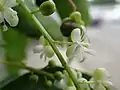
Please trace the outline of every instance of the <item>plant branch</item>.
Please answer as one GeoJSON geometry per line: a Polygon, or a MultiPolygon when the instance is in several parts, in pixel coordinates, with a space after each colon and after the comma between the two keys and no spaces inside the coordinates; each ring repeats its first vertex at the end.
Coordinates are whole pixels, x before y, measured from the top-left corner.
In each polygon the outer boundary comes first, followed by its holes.
{"type": "Polygon", "coordinates": [[[26,69],[27,70],[35,73],[40,75],[44,75],[52,79],[55,79],[54,75],[50,73],[46,72],[42,70],[31,67],[23,65],[19,63],[8,62],[6,61],[1,61],[0,63],[3,64],[14,66],[22,69],[26,69]]]}
{"type": "Polygon", "coordinates": [[[95,84],[97,82],[93,81],[89,81],[85,82],[79,82],[79,84],[95,84]]]}
{"type": "Polygon", "coordinates": [[[65,44],[69,45],[78,44],[75,42],[71,42],[59,41],[53,41],[53,43],[61,45],[61,44],[65,44]]]}
{"type": "Polygon", "coordinates": [[[76,11],[77,8],[74,2],[72,1],[74,0],[67,0],[73,9],[73,11],[76,11]]]}
{"type": "Polygon", "coordinates": [[[78,90],[80,90],[80,86],[77,79],[76,78],[68,65],[60,52],[57,47],[53,42],[54,41],[51,37],[47,32],[40,22],[38,20],[32,13],[31,15],[31,12],[28,8],[24,3],[23,1],[20,5],[20,7],[24,9],[26,12],[26,14],[28,17],[29,18],[32,20],[35,25],[35,28],[36,26],[45,38],[46,36],[46,38],[51,46],[58,57],[61,63],[65,69],[68,73],[73,82],[77,89],[78,90]]]}

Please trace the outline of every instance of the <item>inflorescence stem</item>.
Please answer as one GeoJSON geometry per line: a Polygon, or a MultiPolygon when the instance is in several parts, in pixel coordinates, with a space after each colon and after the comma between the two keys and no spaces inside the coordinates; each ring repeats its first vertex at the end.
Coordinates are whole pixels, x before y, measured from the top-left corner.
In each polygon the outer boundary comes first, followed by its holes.
{"type": "Polygon", "coordinates": [[[29,18],[32,20],[35,25],[35,28],[36,26],[45,38],[46,36],[46,38],[53,49],[60,61],[62,65],[68,73],[73,82],[77,89],[78,90],[80,90],[80,86],[77,79],[74,75],[70,68],[66,62],[62,55],[58,49],[55,43],[52,42],[54,41],[51,37],[47,32],[43,26],[36,17],[32,14],[31,13],[31,12],[25,4],[24,2],[23,2],[19,4],[21,8],[23,8],[26,12],[26,14],[28,17],[29,18]]]}

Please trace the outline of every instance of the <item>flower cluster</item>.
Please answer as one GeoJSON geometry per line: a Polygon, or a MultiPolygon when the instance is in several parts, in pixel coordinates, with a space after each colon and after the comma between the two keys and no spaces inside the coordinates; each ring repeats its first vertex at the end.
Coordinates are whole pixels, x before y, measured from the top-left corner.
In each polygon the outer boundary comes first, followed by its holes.
{"type": "Polygon", "coordinates": [[[87,33],[87,31],[82,20],[81,21],[81,16],[80,12],[76,11],[72,13],[71,13],[69,17],[68,17],[63,20],[63,24],[62,24],[60,29],[61,29],[62,34],[66,37],[69,37],[70,38],[72,43],[73,43],[72,45],[68,46],[66,53],[67,58],[68,56],[68,61],[70,62],[74,60],[80,60],[78,61],[82,62],[86,59],[86,55],[85,54],[95,55],[95,51],[94,51],[90,49],[89,48],[90,44],[86,31],[87,33]]]}
{"type": "Polygon", "coordinates": [[[54,56],[54,52],[52,48],[48,43],[46,39],[45,40],[44,36],[41,36],[40,38],[40,42],[41,44],[35,46],[33,50],[34,53],[36,53],[40,54],[40,59],[46,60],[45,61],[54,56]]]}
{"type": "Polygon", "coordinates": [[[80,29],[78,28],[74,29],[71,33],[71,38],[72,42],[74,42],[76,43],[68,47],[66,54],[68,57],[68,58],[70,61],[75,60],[79,60],[81,62],[85,60],[86,59],[85,54],[86,53],[90,54],[91,55],[95,55],[95,52],[93,50],[89,49],[88,50],[89,44],[90,43],[86,43],[82,42],[81,37],[80,30],[80,29]]]}
{"type": "MultiPolygon", "coordinates": [[[[81,62],[83,62],[86,58],[85,54],[88,53],[86,54],[94,55],[95,53],[93,50],[89,49],[89,45],[90,45],[88,38],[86,34],[86,28],[84,27],[84,23],[81,19],[81,15],[78,11],[74,12],[66,19],[65,18],[62,25],[60,28],[63,35],[63,36],[71,38],[70,39],[70,43],[72,43],[71,45],[67,45],[66,55],[68,59],[69,63],[70,62],[74,60],[78,60],[81,62]],[[68,31],[63,31],[66,30],[68,31]]],[[[78,87],[80,84],[80,90],[91,90],[91,88],[94,90],[115,90],[112,84],[108,79],[108,77],[105,69],[101,68],[96,69],[93,74],[91,80],[88,80],[83,77],[81,73],[74,70],[66,66],[67,64],[67,63],[63,61],[64,70],[55,72],[55,74],[54,86],[60,89],[65,90],[76,90],[76,88],[74,84],[73,83],[74,80],[73,80],[69,77],[72,72],[75,78],[76,78],[76,82],[78,82],[78,87]]],[[[11,27],[15,27],[18,24],[19,20],[18,15],[17,17],[17,12],[12,9],[12,7],[14,7],[19,4],[19,2],[22,0],[0,0],[0,23],[4,23],[3,27],[7,29],[7,27],[5,24],[5,20],[11,27]]],[[[60,54],[58,50],[58,52],[53,48],[55,45],[56,49],[58,49],[55,44],[56,44],[54,40],[50,39],[45,39],[48,38],[49,38],[44,30],[43,28],[44,35],[46,34],[46,38],[44,38],[44,36],[41,36],[39,40],[40,40],[40,44],[35,47],[34,46],[33,52],[36,53],[40,54],[40,59],[44,59],[45,61],[53,57],[55,53],[54,51],[56,51],[56,53],[61,59],[62,55],[59,56],[58,54],[60,54]],[[52,47],[50,45],[48,42],[53,43],[52,47]]],[[[40,11],[44,16],[48,16],[52,14],[56,9],[54,2],[46,1],[38,5],[40,6],[38,11],[40,11]]],[[[36,79],[40,78],[38,76],[34,75],[33,76],[29,78],[33,79],[36,78],[36,79]]],[[[52,81],[50,81],[46,84],[52,84],[52,81]]],[[[48,65],[49,67],[53,65],[53,63],[50,64],[52,65],[48,65]]],[[[35,13],[27,13],[31,15],[35,13]]],[[[37,25],[38,24],[39,25],[37,21],[35,21],[37,25]]],[[[63,58],[62,58],[61,61],[65,59],[63,58]]],[[[44,27],[38,29],[40,29],[40,30],[44,27]]],[[[41,24],[40,26],[42,26],[41,24]]],[[[60,43],[62,43],[61,41],[60,43]]],[[[36,14],[36,11],[35,12],[36,14]]]]}
{"type": "Polygon", "coordinates": [[[109,75],[107,71],[103,68],[98,68],[94,71],[93,76],[90,81],[94,82],[94,84],[90,84],[90,87],[94,90],[106,90],[107,87],[107,90],[115,90],[117,89],[113,86],[112,82],[109,81],[109,75]]]}

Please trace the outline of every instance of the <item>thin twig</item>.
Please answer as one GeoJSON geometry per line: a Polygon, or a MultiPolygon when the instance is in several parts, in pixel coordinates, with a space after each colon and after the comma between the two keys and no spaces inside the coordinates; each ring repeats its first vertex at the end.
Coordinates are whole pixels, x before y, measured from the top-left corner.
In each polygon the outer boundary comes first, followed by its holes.
{"type": "Polygon", "coordinates": [[[76,12],[77,7],[73,1],[74,0],[68,0],[69,3],[72,7],[74,12],[75,10],[76,12]]]}

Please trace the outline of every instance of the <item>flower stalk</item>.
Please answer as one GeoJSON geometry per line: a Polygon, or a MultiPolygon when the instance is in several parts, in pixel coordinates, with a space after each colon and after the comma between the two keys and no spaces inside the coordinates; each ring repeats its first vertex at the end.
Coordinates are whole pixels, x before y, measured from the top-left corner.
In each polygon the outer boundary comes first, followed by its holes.
{"type": "Polygon", "coordinates": [[[51,46],[58,57],[62,65],[68,73],[73,82],[76,87],[77,90],[80,90],[80,86],[77,79],[76,78],[72,72],[70,68],[66,62],[64,58],[60,52],[54,42],[53,44],[53,40],[54,41],[51,37],[47,32],[40,22],[38,20],[32,13],[31,15],[31,12],[28,8],[24,3],[25,2],[21,2],[20,5],[20,7],[24,9],[25,10],[27,15],[33,22],[34,24],[35,22],[36,27],[37,27],[44,37],[46,37],[46,38],[51,46]]]}

